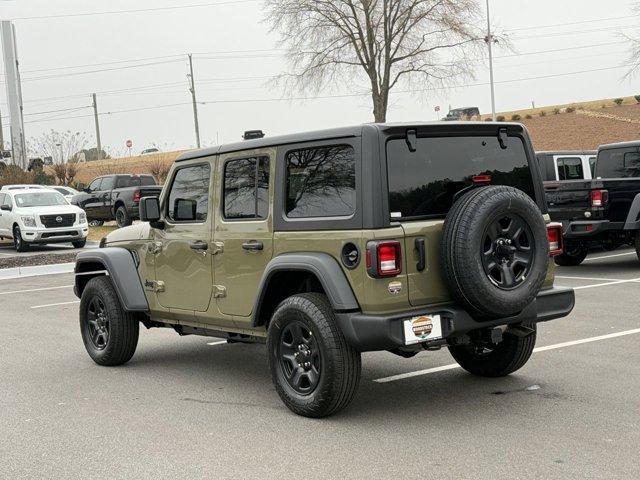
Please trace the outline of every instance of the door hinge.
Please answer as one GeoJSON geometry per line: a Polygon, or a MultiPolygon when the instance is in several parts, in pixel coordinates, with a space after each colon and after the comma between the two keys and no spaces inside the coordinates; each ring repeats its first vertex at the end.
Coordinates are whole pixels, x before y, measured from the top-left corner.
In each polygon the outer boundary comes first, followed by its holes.
{"type": "Polygon", "coordinates": [[[144,286],[146,290],[148,290],[152,291],[156,293],[164,292],[165,290],[165,284],[163,281],[159,281],[145,280],[144,286]]]}
{"type": "Polygon", "coordinates": [[[223,253],[224,251],[224,243],[220,241],[214,241],[212,245],[211,252],[212,255],[215,255],[219,253],[223,253]]]}
{"type": "Polygon", "coordinates": [[[215,298],[225,298],[227,295],[227,291],[225,286],[219,285],[213,285],[214,294],[213,292],[214,299],[215,298]]]}
{"type": "Polygon", "coordinates": [[[149,253],[153,254],[157,254],[161,252],[162,250],[162,242],[153,242],[148,245],[148,249],[149,253]]]}

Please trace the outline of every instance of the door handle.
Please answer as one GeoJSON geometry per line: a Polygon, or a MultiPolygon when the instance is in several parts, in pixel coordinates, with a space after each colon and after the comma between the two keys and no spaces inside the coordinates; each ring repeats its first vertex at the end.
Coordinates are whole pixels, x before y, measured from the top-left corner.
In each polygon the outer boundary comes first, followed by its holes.
{"type": "Polygon", "coordinates": [[[242,244],[242,248],[245,250],[250,251],[261,251],[265,248],[264,247],[263,243],[259,241],[249,241],[242,244]]]}
{"type": "Polygon", "coordinates": [[[415,247],[418,252],[418,261],[416,265],[417,271],[424,271],[426,265],[425,242],[424,238],[420,237],[415,239],[415,247]]]}
{"type": "Polygon", "coordinates": [[[195,241],[190,243],[190,248],[193,250],[201,252],[205,252],[208,248],[208,243],[203,241],[195,241]]]}

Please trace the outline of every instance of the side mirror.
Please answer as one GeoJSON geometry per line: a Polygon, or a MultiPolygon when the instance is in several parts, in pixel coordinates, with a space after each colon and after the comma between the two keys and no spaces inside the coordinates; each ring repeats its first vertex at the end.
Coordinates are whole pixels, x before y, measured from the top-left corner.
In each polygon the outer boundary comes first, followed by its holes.
{"type": "Polygon", "coordinates": [[[159,221],[161,217],[160,210],[160,205],[158,197],[141,197],[139,205],[139,214],[141,221],[146,221],[152,223],[152,224],[159,221]]]}
{"type": "Polygon", "coordinates": [[[12,211],[12,207],[9,205],[3,204],[5,205],[0,206],[0,210],[5,211],[12,211]]]}

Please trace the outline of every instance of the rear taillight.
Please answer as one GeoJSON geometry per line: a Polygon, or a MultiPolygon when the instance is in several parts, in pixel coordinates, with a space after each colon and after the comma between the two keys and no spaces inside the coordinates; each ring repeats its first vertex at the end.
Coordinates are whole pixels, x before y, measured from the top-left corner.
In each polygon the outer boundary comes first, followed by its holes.
{"type": "Polygon", "coordinates": [[[551,223],[547,225],[547,230],[548,240],[549,246],[550,256],[555,256],[563,254],[563,242],[562,225],[558,223],[551,223]]]}
{"type": "Polygon", "coordinates": [[[591,202],[591,208],[599,208],[604,206],[608,201],[608,190],[591,190],[590,194],[591,202]]]}
{"type": "Polygon", "coordinates": [[[135,202],[139,202],[141,197],[141,195],[140,190],[135,190],[133,196],[133,201],[135,202]]]}
{"type": "Polygon", "coordinates": [[[373,241],[368,243],[367,247],[366,262],[368,272],[372,277],[377,278],[395,276],[401,273],[402,269],[401,264],[401,244],[397,241],[385,241],[377,242],[373,241]]]}

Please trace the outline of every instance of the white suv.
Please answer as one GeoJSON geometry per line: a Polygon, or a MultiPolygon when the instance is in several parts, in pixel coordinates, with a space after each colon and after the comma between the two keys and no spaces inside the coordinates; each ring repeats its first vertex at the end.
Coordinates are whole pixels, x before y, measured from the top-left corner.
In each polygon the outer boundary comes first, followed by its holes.
{"type": "Polygon", "coordinates": [[[30,244],[64,243],[72,243],[75,248],[84,248],[89,229],[85,212],[78,207],[69,204],[62,194],[47,188],[21,188],[17,189],[3,188],[0,192],[0,237],[13,238],[16,250],[20,252],[27,250],[30,244]]]}

